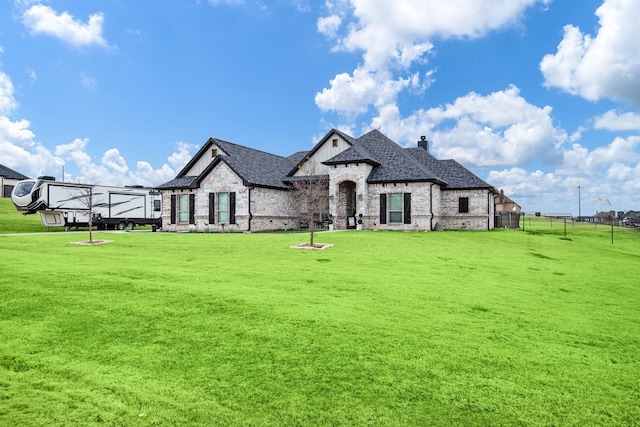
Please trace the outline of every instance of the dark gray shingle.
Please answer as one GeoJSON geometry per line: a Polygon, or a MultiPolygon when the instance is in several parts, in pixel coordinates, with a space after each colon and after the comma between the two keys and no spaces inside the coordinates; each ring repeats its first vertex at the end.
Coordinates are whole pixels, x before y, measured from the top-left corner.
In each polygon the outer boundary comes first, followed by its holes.
{"type": "Polygon", "coordinates": [[[194,185],[198,178],[198,176],[186,176],[182,177],[176,178],[157,187],[159,189],[166,189],[187,188],[195,188],[194,185]]]}
{"type": "MultiPolygon", "coordinates": [[[[370,183],[403,182],[436,182],[446,189],[492,188],[491,186],[454,160],[438,160],[422,147],[403,148],[377,130],[373,130],[356,139],[336,130],[331,130],[325,139],[335,132],[351,145],[351,147],[325,162],[329,165],[334,164],[364,162],[375,166],[366,181],[370,183]]],[[[293,175],[299,166],[317,150],[318,146],[310,151],[300,151],[288,157],[284,157],[217,139],[210,139],[175,179],[160,186],[161,189],[178,188],[197,188],[199,184],[219,162],[224,162],[242,179],[245,185],[252,185],[283,189],[289,189],[288,183],[292,180],[286,177],[293,175]],[[227,155],[218,155],[212,162],[199,176],[182,176],[215,144],[227,155]]]]}
{"type": "Polygon", "coordinates": [[[28,177],[5,166],[1,164],[0,165],[0,176],[5,177],[3,178],[18,180],[23,180],[28,179],[28,177]]]}

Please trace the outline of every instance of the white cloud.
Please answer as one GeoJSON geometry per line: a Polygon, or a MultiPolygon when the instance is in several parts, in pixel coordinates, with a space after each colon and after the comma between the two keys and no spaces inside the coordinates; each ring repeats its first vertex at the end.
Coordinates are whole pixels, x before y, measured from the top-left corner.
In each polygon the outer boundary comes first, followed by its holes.
{"type": "MultiPolygon", "coordinates": [[[[34,142],[34,133],[29,129],[30,123],[26,120],[12,120],[10,116],[18,106],[13,94],[14,88],[9,76],[0,71],[0,161],[6,166],[12,168],[17,167],[23,162],[29,165],[31,170],[40,170],[51,160],[44,150],[34,142]]],[[[27,170],[25,174],[32,173],[27,170]]]]}
{"type": "Polygon", "coordinates": [[[608,168],[607,173],[607,179],[617,181],[636,180],[640,175],[637,173],[640,169],[640,164],[634,168],[622,163],[614,163],[608,168]]]}
{"type": "Polygon", "coordinates": [[[0,163],[28,176],[50,175],[59,177],[61,173],[61,166],[65,166],[65,179],[109,185],[125,185],[136,184],[155,186],[175,178],[176,170],[181,169],[192,156],[191,151],[196,152],[197,146],[180,142],[176,143],[177,151],[168,157],[168,164],[164,164],[158,169],[154,169],[149,163],[141,161],[136,163],[136,169],[131,170],[117,148],[108,149],[103,155],[99,162],[94,162],[87,150],[89,143],[89,138],[77,138],[69,143],[56,146],[53,153],[41,143],[36,140],[36,136],[30,129],[30,121],[23,119],[13,121],[10,117],[19,106],[14,97],[14,88],[9,76],[0,71],[0,163]]]}
{"type": "Polygon", "coordinates": [[[88,76],[84,72],[80,72],[80,81],[82,86],[91,91],[95,91],[98,83],[97,78],[88,76]]]}
{"type": "Polygon", "coordinates": [[[469,37],[473,38],[482,36],[489,32],[515,23],[526,8],[536,3],[548,3],[548,1],[528,0],[498,0],[489,2],[478,0],[462,0],[445,2],[438,0],[405,0],[401,2],[392,2],[385,0],[350,0],[354,21],[341,43],[342,48],[352,51],[364,50],[366,63],[371,67],[379,67],[407,47],[429,41],[434,36],[445,38],[469,37]]]}
{"type": "Polygon", "coordinates": [[[614,163],[603,172],[588,178],[571,175],[563,175],[559,173],[546,173],[539,170],[530,173],[520,168],[515,168],[489,172],[487,180],[499,188],[503,188],[506,194],[520,204],[528,215],[538,212],[545,214],[554,213],[572,213],[577,216],[579,212],[583,215],[592,215],[599,211],[612,209],[621,210],[637,209],[637,198],[635,194],[640,190],[640,164],[630,166],[618,163],[614,163]],[[611,205],[601,203],[605,199],[610,200],[611,205]]]}
{"type": "Polygon", "coordinates": [[[8,114],[16,108],[17,104],[13,96],[14,88],[10,78],[4,73],[0,71],[0,114],[8,114]]]}
{"type": "Polygon", "coordinates": [[[595,12],[599,19],[600,27],[595,37],[581,32],[579,28],[572,25],[565,25],[563,40],[559,43],[556,54],[548,54],[542,59],[540,66],[547,87],[556,87],[571,94],[578,95],[588,100],[596,101],[602,98],[640,103],[640,62],[637,58],[640,54],[640,27],[637,22],[640,11],[640,2],[628,0],[606,0],[595,12]]]}
{"type": "Polygon", "coordinates": [[[318,19],[317,26],[318,32],[330,38],[334,38],[337,36],[337,32],[340,27],[342,23],[342,19],[337,15],[332,15],[327,17],[322,17],[318,19]]]}
{"type": "Polygon", "coordinates": [[[179,151],[168,157],[168,164],[163,164],[159,169],[155,169],[146,161],[137,161],[135,170],[130,169],[126,160],[115,147],[105,151],[99,163],[95,163],[91,157],[86,151],[89,142],[87,138],[81,139],[77,138],[70,143],[57,146],[55,150],[56,155],[64,164],[74,167],[78,172],[73,176],[67,176],[67,181],[74,180],[78,182],[97,183],[107,185],[135,185],[156,186],[174,178],[178,170],[183,167],[192,155],[188,153],[188,149],[194,149],[192,145],[181,143],[175,143],[179,151]]]}
{"type": "Polygon", "coordinates": [[[102,13],[97,13],[90,15],[87,24],[83,23],[75,19],[72,15],[67,12],[58,13],[50,7],[42,4],[37,4],[32,6],[23,13],[22,18],[23,24],[30,30],[32,34],[41,34],[50,36],[61,40],[73,46],[77,47],[91,45],[108,46],[107,42],[102,35],[102,29],[104,18],[102,13]]]}
{"type": "Polygon", "coordinates": [[[290,0],[291,5],[297,10],[301,12],[307,12],[311,11],[311,8],[308,2],[308,0],[290,0]]]}
{"type": "Polygon", "coordinates": [[[395,100],[399,92],[406,88],[417,85],[414,77],[392,79],[388,72],[373,73],[362,69],[355,69],[353,76],[346,73],[337,75],[331,82],[331,88],[316,94],[315,102],[323,111],[339,111],[345,113],[363,113],[367,111],[369,105],[379,106],[384,105],[395,100]]]}
{"type": "Polygon", "coordinates": [[[372,105],[380,108],[396,100],[399,93],[410,88],[426,88],[432,81],[432,71],[426,74],[424,82],[420,82],[420,75],[409,70],[414,64],[424,62],[427,54],[433,51],[432,38],[479,37],[489,32],[516,23],[525,9],[537,3],[546,4],[550,0],[498,0],[490,2],[478,0],[459,0],[455,2],[445,2],[438,0],[405,0],[401,2],[392,2],[385,0],[337,0],[325,2],[329,15],[318,20],[318,31],[336,42],[335,50],[363,51],[363,62],[351,73],[340,73],[330,80],[330,86],[317,93],[314,101],[324,111],[334,111],[351,115],[367,112],[372,105]],[[342,28],[346,33],[338,34],[342,28]]]}
{"type": "Polygon", "coordinates": [[[177,171],[181,170],[191,159],[194,155],[192,153],[196,152],[200,148],[194,144],[190,144],[180,141],[175,144],[178,151],[173,153],[168,157],[168,161],[171,167],[177,171]]]}
{"type": "Polygon", "coordinates": [[[594,126],[597,129],[604,129],[614,131],[626,131],[631,130],[640,131],[640,115],[630,112],[619,114],[613,110],[609,110],[604,114],[596,118],[594,126]]]}
{"type": "Polygon", "coordinates": [[[87,145],[90,140],[87,138],[76,138],[71,143],[59,145],[55,147],[55,155],[58,157],[67,161],[71,161],[81,168],[91,165],[91,158],[85,151],[87,145]]]}
{"type": "Polygon", "coordinates": [[[37,75],[35,71],[30,68],[28,68],[27,71],[28,76],[32,83],[35,83],[37,80],[37,75]]]}
{"type": "Polygon", "coordinates": [[[596,176],[601,173],[613,163],[635,163],[640,161],[640,154],[637,149],[640,145],[640,136],[633,136],[627,138],[615,137],[612,142],[605,146],[599,147],[590,152],[587,148],[577,143],[573,144],[570,149],[564,151],[562,164],[558,168],[558,172],[566,175],[587,176],[596,176]]]}
{"type": "Polygon", "coordinates": [[[553,125],[552,109],[547,106],[541,108],[528,103],[520,94],[519,89],[513,85],[505,90],[494,92],[485,96],[473,92],[457,99],[452,104],[414,112],[409,117],[401,118],[396,104],[389,104],[380,109],[380,115],[372,120],[371,127],[380,128],[395,141],[415,142],[418,136],[425,135],[433,142],[433,150],[441,158],[453,158],[469,166],[482,167],[491,167],[511,165],[525,165],[538,156],[552,157],[558,154],[558,149],[567,139],[566,133],[553,125]]]}
{"type": "Polygon", "coordinates": [[[575,195],[576,199],[575,207],[577,208],[577,185],[574,181],[553,173],[537,170],[532,173],[518,167],[514,168],[489,172],[487,180],[497,188],[504,189],[505,194],[521,205],[527,215],[531,215],[536,212],[549,213],[573,212],[573,206],[569,206],[567,201],[575,195]]]}
{"type": "Polygon", "coordinates": [[[562,163],[552,172],[544,172],[540,170],[530,173],[523,169],[516,167],[508,169],[489,171],[487,181],[498,188],[504,188],[505,193],[521,204],[527,212],[540,211],[547,212],[571,212],[578,215],[578,186],[581,186],[582,215],[590,215],[604,208],[596,201],[604,197],[611,200],[613,208],[617,210],[637,209],[637,192],[640,188],[640,154],[638,150],[640,143],[640,137],[621,138],[617,136],[608,145],[591,150],[579,144],[574,144],[562,153],[562,163]]]}

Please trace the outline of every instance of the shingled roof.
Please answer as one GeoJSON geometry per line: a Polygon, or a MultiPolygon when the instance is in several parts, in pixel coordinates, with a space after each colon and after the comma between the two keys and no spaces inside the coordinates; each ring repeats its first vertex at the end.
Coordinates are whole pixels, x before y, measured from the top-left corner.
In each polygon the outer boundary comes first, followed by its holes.
{"type": "Polygon", "coordinates": [[[367,179],[368,183],[398,182],[413,181],[437,181],[437,176],[426,167],[415,160],[412,156],[408,155],[404,149],[377,130],[373,130],[358,138],[355,145],[356,149],[370,153],[371,158],[376,160],[379,165],[374,168],[367,179]]]}
{"type": "Polygon", "coordinates": [[[210,138],[194,157],[182,170],[175,179],[159,186],[158,189],[187,188],[197,188],[202,180],[206,177],[215,166],[222,162],[228,165],[243,181],[246,186],[254,185],[258,186],[283,189],[289,188],[283,181],[292,163],[299,157],[305,154],[299,154],[293,158],[287,158],[236,144],[223,140],[210,138]],[[218,146],[224,153],[216,157],[199,176],[190,176],[186,175],[201,156],[208,152],[209,148],[214,145],[218,146]]]}
{"type": "Polygon", "coordinates": [[[202,180],[221,162],[227,164],[243,181],[244,185],[252,185],[280,189],[289,189],[292,176],[305,161],[312,156],[331,135],[337,134],[351,146],[323,163],[327,165],[345,164],[362,162],[374,166],[366,181],[370,183],[405,182],[433,182],[442,186],[443,190],[452,189],[494,188],[454,160],[439,160],[422,147],[403,148],[376,129],[356,138],[352,137],[334,129],[310,151],[300,151],[288,157],[283,157],[225,141],[211,138],[206,143],[178,175],[175,179],[159,186],[160,189],[184,188],[197,188],[202,180]],[[218,146],[224,153],[215,157],[199,176],[190,176],[186,175],[199,160],[214,145],[218,146]]]}
{"type": "Polygon", "coordinates": [[[176,178],[157,187],[159,189],[167,189],[194,188],[198,187],[195,184],[199,176],[184,176],[182,177],[176,178]]]}
{"type": "Polygon", "coordinates": [[[453,189],[494,188],[456,161],[451,159],[445,160],[439,160],[433,156],[423,148],[419,147],[406,148],[407,152],[433,172],[438,178],[446,184],[444,189],[453,189]]]}
{"type": "Polygon", "coordinates": [[[422,147],[403,148],[377,130],[373,130],[354,140],[353,146],[325,162],[328,165],[359,162],[366,162],[375,166],[366,181],[370,183],[401,182],[435,182],[448,189],[492,188],[493,187],[454,160],[438,160],[422,147]]]}
{"type": "Polygon", "coordinates": [[[3,178],[18,180],[23,180],[28,179],[28,177],[5,166],[1,164],[0,165],[0,176],[5,177],[3,178]]]}

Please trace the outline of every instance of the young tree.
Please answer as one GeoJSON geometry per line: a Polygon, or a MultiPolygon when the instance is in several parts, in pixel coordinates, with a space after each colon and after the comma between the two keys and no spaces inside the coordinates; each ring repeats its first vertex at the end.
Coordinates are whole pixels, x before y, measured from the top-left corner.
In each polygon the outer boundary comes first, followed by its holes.
{"type": "Polygon", "coordinates": [[[94,199],[93,189],[94,185],[88,184],[87,186],[79,188],[76,195],[75,199],[81,207],[88,211],[89,242],[91,245],[93,242],[92,234],[93,224],[93,213],[94,199]]]}
{"type": "MultiPolygon", "coordinates": [[[[614,225],[616,214],[614,210],[610,210],[607,212],[598,212],[595,217],[601,217],[601,219],[604,219],[603,224],[609,222],[611,226],[611,244],[615,243],[614,242],[614,225]]],[[[598,202],[610,208],[612,204],[610,200],[605,198],[600,197],[595,200],[595,202],[598,202]]]]}
{"type": "Polygon", "coordinates": [[[310,235],[310,245],[314,246],[314,240],[315,222],[316,216],[320,221],[323,215],[328,209],[328,197],[329,193],[328,182],[328,176],[318,175],[318,166],[313,162],[307,162],[302,169],[304,176],[298,176],[296,180],[292,182],[295,203],[298,203],[302,217],[307,222],[310,235]]]}

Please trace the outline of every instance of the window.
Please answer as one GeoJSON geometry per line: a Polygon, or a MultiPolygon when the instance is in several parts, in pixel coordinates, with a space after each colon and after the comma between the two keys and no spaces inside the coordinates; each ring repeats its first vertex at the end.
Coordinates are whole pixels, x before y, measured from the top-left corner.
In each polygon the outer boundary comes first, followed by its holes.
{"type": "Polygon", "coordinates": [[[36,182],[32,181],[24,181],[26,182],[21,182],[16,186],[14,190],[14,194],[19,197],[22,197],[26,195],[30,194],[36,182]]]}
{"type": "Polygon", "coordinates": [[[221,193],[209,193],[208,197],[209,201],[209,224],[219,223],[222,224],[236,224],[236,192],[223,192],[221,193]]]}
{"type": "Polygon", "coordinates": [[[336,138],[337,139],[333,139],[332,142],[332,147],[338,147],[338,139],[336,138]]]}
{"type": "Polygon", "coordinates": [[[403,223],[403,193],[393,193],[389,195],[389,223],[403,223]]]}
{"type": "Polygon", "coordinates": [[[212,148],[211,151],[211,157],[214,158],[218,155],[218,149],[216,148],[212,148]]]}
{"type": "Polygon", "coordinates": [[[460,197],[459,200],[459,213],[468,213],[469,211],[469,198],[467,197],[460,197]]]}
{"type": "Polygon", "coordinates": [[[218,202],[218,206],[217,219],[218,223],[229,223],[229,193],[217,193],[218,202]]]}
{"type": "Polygon", "coordinates": [[[161,200],[154,200],[153,202],[154,208],[154,212],[160,212],[161,210],[161,200]]]}
{"type": "Polygon", "coordinates": [[[178,223],[189,223],[189,195],[185,194],[178,195],[178,223]]]}
{"type": "Polygon", "coordinates": [[[411,193],[394,193],[386,194],[380,194],[380,216],[379,218],[380,224],[386,224],[388,219],[388,223],[405,224],[411,224],[411,193]]]}

